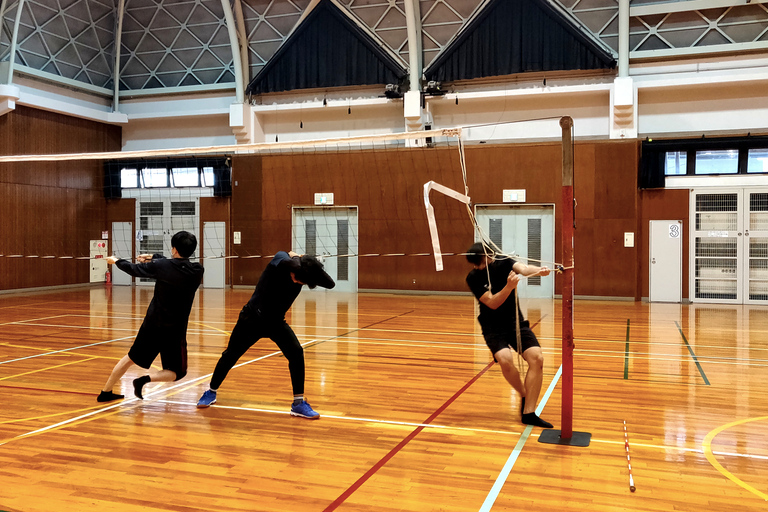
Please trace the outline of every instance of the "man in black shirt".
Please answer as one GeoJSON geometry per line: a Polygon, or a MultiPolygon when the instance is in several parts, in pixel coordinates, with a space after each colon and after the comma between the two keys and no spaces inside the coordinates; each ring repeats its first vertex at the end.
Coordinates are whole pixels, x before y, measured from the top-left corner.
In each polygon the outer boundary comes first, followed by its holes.
{"type": "Polygon", "coordinates": [[[550,271],[547,267],[539,267],[525,264],[508,258],[495,260],[491,251],[481,243],[475,243],[467,252],[467,260],[475,266],[466,279],[468,286],[479,302],[480,312],[478,318],[486,343],[499,365],[506,380],[521,396],[521,417],[522,423],[551,429],[553,425],[536,416],[535,410],[543,380],[543,355],[539,344],[527,321],[523,316],[516,299],[516,289],[522,276],[549,275],[550,271]],[[528,365],[524,384],[514,363],[514,351],[519,351],[528,365]],[[518,331],[521,347],[518,348],[518,331]]]}
{"type": "Polygon", "coordinates": [[[315,257],[280,251],[274,257],[261,275],[251,298],[243,308],[232,332],[226,349],[222,354],[215,368],[210,384],[210,388],[204,392],[197,404],[197,408],[205,408],[216,402],[217,391],[227,375],[242,355],[261,338],[267,337],[274,341],[288,361],[294,397],[291,409],[291,415],[312,419],[319,419],[319,414],[315,412],[304,398],[305,365],[303,349],[292,329],[285,320],[285,315],[305,284],[312,288],[319,286],[330,289],[336,285],[333,280],[323,269],[323,265],[315,257]]]}
{"type": "Polygon", "coordinates": [[[116,365],[97,399],[101,403],[123,398],[124,396],[112,392],[113,387],[133,363],[148,370],[157,355],[161,356],[163,370],[149,374],[133,380],[135,396],[143,400],[142,387],[150,381],[161,382],[175,381],[185,377],[187,370],[187,358],[186,335],[188,320],[196,292],[201,283],[204,270],[201,264],[190,262],[189,258],[197,247],[197,239],[192,233],[181,231],[172,236],[172,259],[167,259],[160,254],[138,256],[138,264],[111,256],[107,258],[107,263],[116,265],[121,270],[135,277],[156,279],[154,295],[140,329],[130,350],[116,365]]]}

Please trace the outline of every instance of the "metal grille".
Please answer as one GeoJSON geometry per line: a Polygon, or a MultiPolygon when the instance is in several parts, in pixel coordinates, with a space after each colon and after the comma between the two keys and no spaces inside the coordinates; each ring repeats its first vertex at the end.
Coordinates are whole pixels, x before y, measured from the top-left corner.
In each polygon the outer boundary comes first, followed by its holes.
{"type": "Polygon", "coordinates": [[[696,212],[695,223],[696,221],[695,231],[736,231],[738,226],[738,194],[734,193],[726,193],[724,194],[697,194],[695,204],[696,212]]]}
{"type": "Polygon", "coordinates": [[[696,247],[695,254],[697,258],[737,258],[737,242],[735,238],[728,238],[720,240],[707,238],[695,238],[696,247]]]}
{"type": "Polygon", "coordinates": [[[163,215],[164,211],[164,204],[161,200],[160,202],[140,202],[140,216],[152,216],[163,215]]]}
{"type": "Polygon", "coordinates": [[[312,255],[317,255],[317,239],[316,220],[312,219],[312,220],[307,219],[305,222],[305,254],[312,255]]]}
{"type": "Polygon", "coordinates": [[[696,212],[736,212],[738,209],[738,194],[734,193],[728,193],[716,194],[697,194],[696,199],[696,212]]]}
{"type": "Polygon", "coordinates": [[[749,229],[753,231],[768,231],[768,193],[750,193],[750,200],[749,229]]]}
{"type": "Polygon", "coordinates": [[[196,203],[193,201],[185,202],[171,202],[171,216],[181,216],[183,215],[194,216],[196,212],[196,203]]]}
{"type": "MultiPolygon", "coordinates": [[[[528,221],[528,245],[527,243],[529,261],[538,262],[540,265],[541,255],[541,247],[542,225],[541,219],[533,218],[529,218],[528,221]]],[[[529,277],[527,282],[529,286],[541,286],[541,276],[529,277]]]]}
{"type": "Polygon", "coordinates": [[[337,259],[337,279],[341,281],[347,281],[349,278],[349,257],[342,257],[349,253],[349,246],[348,242],[349,230],[349,222],[345,219],[339,219],[337,222],[337,245],[338,243],[337,253],[339,256],[337,259]]]}
{"type": "Polygon", "coordinates": [[[502,242],[502,219],[489,219],[489,237],[492,243],[496,245],[499,249],[503,251],[502,242]]]}
{"type": "Polygon", "coordinates": [[[768,300],[768,237],[752,237],[749,242],[749,300],[768,300]]]}

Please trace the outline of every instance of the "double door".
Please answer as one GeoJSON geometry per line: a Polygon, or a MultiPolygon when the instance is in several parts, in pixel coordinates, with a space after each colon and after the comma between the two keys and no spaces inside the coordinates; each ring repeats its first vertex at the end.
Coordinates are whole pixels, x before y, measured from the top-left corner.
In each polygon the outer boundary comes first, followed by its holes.
{"type": "Polygon", "coordinates": [[[764,188],[743,189],[692,190],[690,208],[691,214],[691,230],[690,251],[691,257],[690,296],[693,301],[744,304],[768,304],[768,189],[764,188]]]}
{"type": "MultiPolygon", "coordinates": [[[[503,253],[511,255],[523,263],[538,266],[547,266],[552,270],[554,258],[554,205],[477,205],[475,214],[478,224],[485,234],[503,253]]],[[[547,276],[537,276],[523,279],[518,286],[518,291],[521,297],[530,298],[552,298],[554,294],[554,273],[547,276]]]]}
{"type": "Polygon", "coordinates": [[[292,249],[295,253],[314,255],[322,258],[325,270],[337,284],[332,291],[357,292],[358,265],[357,207],[294,207],[292,223],[292,249]]]}

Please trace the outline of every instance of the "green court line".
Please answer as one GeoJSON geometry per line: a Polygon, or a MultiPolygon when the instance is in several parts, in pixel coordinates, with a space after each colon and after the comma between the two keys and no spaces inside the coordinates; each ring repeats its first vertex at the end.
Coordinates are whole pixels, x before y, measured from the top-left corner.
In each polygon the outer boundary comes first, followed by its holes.
{"type": "Polygon", "coordinates": [[[683,332],[681,327],[677,321],[674,321],[685,343],[687,348],[695,363],[706,385],[711,385],[707,378],[690,345],[684,333],[683,332]]]}
{"type": "Polygon", "coordinates": [[[629,353],[629,346],[630,324],[630,319],[627,319],[626,339],[625,348],[625,352],[624,375],[624,379],[628,381],[628,369],[629,359],[628,361],[629,353]]]}

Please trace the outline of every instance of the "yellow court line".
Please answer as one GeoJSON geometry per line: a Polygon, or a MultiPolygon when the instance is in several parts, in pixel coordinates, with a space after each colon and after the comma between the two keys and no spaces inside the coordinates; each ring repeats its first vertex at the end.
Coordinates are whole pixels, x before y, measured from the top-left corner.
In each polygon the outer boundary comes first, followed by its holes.
{"type": "MultiPolygon", "coordinates": [[[[52,352],[58,352],[60,349],[53,349],[41,347],[33,347],[20,345],[16,345],[5,343],[0,343],[0,346],[7,346],[13,348],[19,348],[31,350],[40,350],[52,352]]],[[[82,357],[86,357],[118,360],[122,358],[110,356],[106,356],[88,355],[71,352],[66,353],[62,353],[61,356],[68,356],[73,355],[82,357]]]]}
{"type": "Polygon", "coordinates": [[[76,364],[89,361],[99,357],[95,356],[91,357],[77,361],[73,361],[57,365],[35,370],[30,371],[14,375],[4,377],[0,378],[0,381],[18,377],[35,373],[49,370],[69,365],[76,364]]]}
{"type": "Polygon", "coordinates": [[[211,329],[230,335],[232,331],[228,331],[224,330],[208,325],[207,325],[200,322],[192,321],[189,323],[191,323],[205,327],[211,329]]]}
{"type": "Polygon", "coordinates": [[[726,429],[739,425],[755,421],[763,421],[768,420],[768,416],[763,416],[735,421],[724,425],[713,430],[703,439],[702,444],[706,458],[719,472],[738,485],[762,498],[768,502],[768,495],[758,490],[736,477],[722,466],[716,459],[711,448],[711,443],[715,436],[726,429]]]}
{"type": "Polygon", "coordinates": [[[19,418],[11,420],[0,421],[0,425],[5,424],[16,423],[39,420],[69,414],[76,414],[81,412],[88,411],[104,407],[104,405],[98,405],[90,407],[74,410],[70,410],[62,412],[26,418],[19,418]]]}

